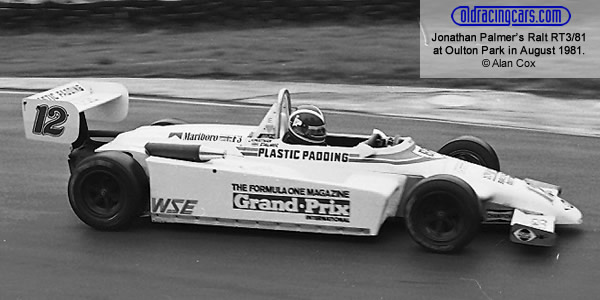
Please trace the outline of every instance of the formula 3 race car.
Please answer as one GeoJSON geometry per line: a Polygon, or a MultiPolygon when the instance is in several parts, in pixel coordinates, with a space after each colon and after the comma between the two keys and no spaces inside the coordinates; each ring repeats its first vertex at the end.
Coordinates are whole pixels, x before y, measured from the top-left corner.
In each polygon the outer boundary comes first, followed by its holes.
{"type": "Polygon", "coordinates": [[[392,217],[403,217],[410,236],[420,245],[434,252],[453,252],[465,247],[476,235],[481,223],[510,223],[510,238],[513,242],[531,245],[551,246],[555,239],[554,224],[580,224],[583,216],[578,209],[560,197],[561,187],[530,179],[521,180],[500,172],[498,157],[490,145],[476,137],[462,137],[449,142],[436,152],[420,147],[409,137],[389,137],[376,129],[371,136],[327,133],[325,146],[285,144],[282,138],[289,128],[288,118],[292,111],[290,93],[284,88],[258,126],[211,124],[182,124],[178,121],[161,121],[126,132],[88,130],[86,119],[117,121],[124,119],[128,110],[128,90],[120,84],[82,81],[67,84],[23,99],[22,111],[26,136],[30,139],[72,144],[69,160],[71,175],[68,185],[69,202],[76,215],[86,224],[100,230],[121,230],[141,215],[149,215],[153,222],[213,225],[349,235],[377,235],[385,220],[392,217]]]}

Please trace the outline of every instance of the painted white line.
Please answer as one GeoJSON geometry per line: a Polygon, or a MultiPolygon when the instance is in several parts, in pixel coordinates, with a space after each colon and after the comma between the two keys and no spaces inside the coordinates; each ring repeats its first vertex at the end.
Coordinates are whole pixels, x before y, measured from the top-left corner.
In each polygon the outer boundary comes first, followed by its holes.
{"type": "Polygon", "coordinates": [[[0,90],[0,94],[7,94],[24,95],[31,95],[35,93],[35,92],[17,91],[0,90]]]}
{"type": "Polygon", "coordinates": [[[220,100],[213,101],[199,100],[189,100],[167,99],[160,99],[150,98],[144,97],[134,96],[129,98],[130,100],[139,101],[154,102],[161,103],[170,103],[192,105],[205,106],[228,107],[241,107],[250,108],[254,107],[255,108],[260,106],[258,105],[252,105],[241,103],[224,103],[216,102],[220,100]]]}

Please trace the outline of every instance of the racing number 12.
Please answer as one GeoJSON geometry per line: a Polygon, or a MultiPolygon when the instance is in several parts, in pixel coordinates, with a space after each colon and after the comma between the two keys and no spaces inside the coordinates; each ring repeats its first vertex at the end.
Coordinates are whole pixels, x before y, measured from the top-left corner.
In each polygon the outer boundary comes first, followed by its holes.
{"type": "Polygon", "coordinates": [[[64,130],[64,126],[60,126],[66,122],[68,116],[67,112],[63,107],[59,106],[55,106],[49,107],[44,104],[36,106],[36,110],[37,110],[32,132],[39,135],[44,135],[59,136],[63,134],[64,130]]]}

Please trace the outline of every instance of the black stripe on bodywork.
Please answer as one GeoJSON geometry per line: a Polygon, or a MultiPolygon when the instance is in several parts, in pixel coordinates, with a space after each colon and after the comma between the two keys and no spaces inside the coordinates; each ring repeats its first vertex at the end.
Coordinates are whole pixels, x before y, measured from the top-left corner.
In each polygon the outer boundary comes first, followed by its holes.
{"type": "Polygon", "coordinates": [[[259,148],[257,147],[235,147],[240,151],[258,151],[259,148]]]}
{"type": "Polygon", "coordinates": [[[435,158],[417,157],[413,159],[397,160],[385,159],[374,157],[370,158],[357,158],[359,159],[352,158],[349,160],[350,162],[363,163],[379,163],[383,164],[402,165],[407,165],[411,164],[427,162],[430,161],[435,160],[435,158]]]}

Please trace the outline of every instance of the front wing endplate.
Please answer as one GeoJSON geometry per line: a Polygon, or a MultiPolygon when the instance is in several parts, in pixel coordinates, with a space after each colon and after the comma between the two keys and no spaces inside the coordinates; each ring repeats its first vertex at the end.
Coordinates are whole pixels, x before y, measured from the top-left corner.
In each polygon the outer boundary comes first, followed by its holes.
{"type": "Polygon", "coordinates": [[[529,245],[538,246],[550,246],[554,245],[556,239],[556,235],[554,231],[555,217],[551,216],[538,215],[534,214],[528,214],[520,210],[515,209],[511,222],[510,239],[512,242],[529,245]]]}

